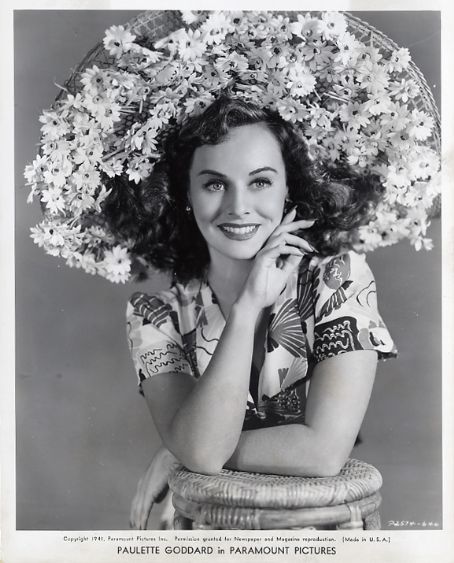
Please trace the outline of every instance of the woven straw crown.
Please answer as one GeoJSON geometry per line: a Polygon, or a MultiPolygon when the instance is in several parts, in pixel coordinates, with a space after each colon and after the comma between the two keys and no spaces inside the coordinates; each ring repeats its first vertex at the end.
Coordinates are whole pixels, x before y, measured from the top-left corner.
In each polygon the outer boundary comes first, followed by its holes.
{"type": "MultiPolygon", "coordinates": [[[[175,10],[154,10],[141,13],[127,23],[125,27],[140,38],[146,38],[152,42],[166,36],[183,25],[180,12],[175,10]]],[[[416,108],[426,112],[435,119],[435,127],[433,133],[433,145],[439,153],[441,146],[441,129],[439,112],[432,93],[423,74],[413,61],[410,61],[407,72],[420,86],[419,94],[415,97],[413,101],[416,108]]],[[[348,23],[349,31],[362,43],[372,43],[383,50],[385,54],[400,48],[393,40],[373,26],[348,12],[343,12],[348,23]]],[[[101,68],[112,66],[113,59],[105,49],[102,40],[91,49],[73,71],[71,75],[65,83],[65,87],[68,91],[73,93],[78,91],[80,87],[80,76],[85,69],[95,64],[101,68]]],[[[275,12],[283,16],[293,14],[295,12],[284,11],[275,12]]],[[[65,95],[65,91],[61,91],[57,99],[65,95]]],[[[314,12],[314,16],[320,13],[314,12]]]]}

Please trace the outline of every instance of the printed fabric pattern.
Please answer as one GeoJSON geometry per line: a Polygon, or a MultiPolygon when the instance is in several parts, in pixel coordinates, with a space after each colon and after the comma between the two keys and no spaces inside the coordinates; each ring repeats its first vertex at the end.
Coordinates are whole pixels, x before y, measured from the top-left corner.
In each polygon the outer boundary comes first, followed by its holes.
{"type": "MultiPolygon", "coordinates": [[[[304,421],[306,398],[313,367],[324,359],[355,350],[376,350],[380,359],[397,356],[397,352],[392,339],[378,311],[375,280],[364,256],[351,251],[345,254],[326,258],[305,256],[298,271],[293,275],[271,310],[264,345],[264,360],[259,375],[257,402],[250,394],[243,428],[249,429],[304,421]]],[[[127,326],[128,340],[140,387],[146,379],[162,373],[174,373],[199,378],[204,372],[214,352],[225,325],[225,320],[209,285],[205,280],[194,280],[185,285],[176,284],[170,289],[151,296],[141,292],[135,293],[127,305],[127,326]]]]}

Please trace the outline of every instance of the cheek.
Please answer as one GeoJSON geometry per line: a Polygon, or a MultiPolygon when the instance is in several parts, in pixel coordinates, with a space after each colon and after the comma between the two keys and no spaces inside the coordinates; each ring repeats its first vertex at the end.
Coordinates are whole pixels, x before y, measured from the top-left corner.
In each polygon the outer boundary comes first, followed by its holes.
{"type": "Polygon", "coordinates": [[[220,204],[217,198],[210,194],[211,197],[207,197],[204,193],[197,193],[192,195],[191,200],[193,211],[195,217],[198,222],[208,222],[215,218],[218,214],[220,209],[220,204]]]}
{"type": "Polygon", "coordinates": [[[270,198],[264,198],[260,203],[261,212],[272,220],[275,221],[280,221],[282,217],[284,209],[285,201],[285,195],[280,194],[270,198]]]}

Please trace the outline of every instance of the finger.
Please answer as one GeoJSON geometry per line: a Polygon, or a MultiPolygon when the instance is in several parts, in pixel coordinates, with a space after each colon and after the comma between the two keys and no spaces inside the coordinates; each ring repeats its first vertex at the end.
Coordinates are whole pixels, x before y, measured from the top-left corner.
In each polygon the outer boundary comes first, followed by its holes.
{"type": "Polygon", "coordinates": [[[315,248],[307,241],[298,235],[294,235],[290,233],[285,233],[283,236],[286,244],[296,246],[307,252],[312,253],[310,252],[315,252],[315,248]]]}
{"type": "Polygon", "coordinates": [[[304,254],[304,252],[298,248],[294,246],[287,246],[284,242],[279,245],[268,248],[262,249],[258,255],[263,259],[269,261],[276,261],[277,258],[281,256],[293,255],[297,256],[301,258],[304,254]]]}
{"type": "Polygon", "coordinates": [[[156,490],[153,488],[149,488],[144,495],[144,500],[142,505],[140,519],[141,525],[141,529],[146,529],[148,520],[151,512],[156,500],[156,490]]]}
{"type": "Polygon", "coordinates": [[[138,521],[139,507],[141,496],[141,479],[138,484],[136,492],[131,504],[130,517],[130,527],[137,529],[138,521]]]}
{"type": "Polygon", "coordinates": [[[136,518],[135,523],[137,527],[138,530],[143,529],[143,493],[141,493],[139,498],[138,499],[136,510],[136,518]]]}
{"type": "Polygon", "coordinates": [[[146,529],[146,525],[151,511],[154,504],[154,491],[148,488],[142,492],[141,499],[138,509],[138,521],[139,529],[146,529]]]}
{"type": "Polygon", "coordinates": [[[276,247],[284,243],[290,246],[295,246],[301,248],[304,252],[309,253],[314,253],[315,249],[310,243],[301,237],[287,232],[288,233],[282,233],[276,236],[271,237],[267,242],[266,247],[271,248],[276,247]]]}
{"type": "Polygon", "coordinates": [[[287,223],[284,225],[281,223],[282,230],[287,231],[285,232],[302,229],[307,229],[311,227],[315,224],[316,220],[314,219],[303,219],[299,220],[290,222],[292,223],[287,223]]]}
{"type": "Polygon", "coordinates": [[[136,529],[141,529],[141,517],[142,493],[138,491],[135,496],[132,504],[131,517],[131,526],[136,529]]]}
{"type": "Polygon", "coordinates": [[[303,257],[302,255],[290,254],[281,254],[276,260],[276,266],[287,276],[298,267],[303,257]]]}
{"type": "Polygon", "coordinates": [[[148,526],[148,521],[150,517],[154,503],[149,503],[147,513],[146,511],[145,517],[143,523],[143,527],[142,529],[146,530],[148,526]]]}
{"type": "Polygon", "coordinates": [[[281,269],[285,274],[289,275],[298,268],[302,258],[294,255],[289,255],[284,261],[281,269]]]}
{"type": "Polygon", "coordinates": [[[145,496],[141,505],[139,519],[139,529],[143,530],[146,529],[148,519],[154,503],[150,501],[149,497],[145,496]]]}
{"type": "Polygon", "coordinates": [[[133,529],[138,529],[137,505],[138,499],[137,495],[136,495],[133,500],[132,502],[130,514],[130,527],[133,529]]]}
{"type": "Polygon", "coordinates": [[[143,525],[145,518],[145,512],[148,501],[147,496],[148,489],[149,483],[149,477],[147,472],[140,482],[140,486],[137,493],[136,512],[136,524],[139,529],[143,529],[143,525]]]}
{"type": "Polygon", "coordinates": [[[139,529],[146,529],[149,517],[155,503],[159,502],[165,498],[168,489],[167,478],[163,479],[158,479],[154,470],[149,470],[142,479],[140,490],[138,493],[138,501],[136,504],[136,521],[139,525],[139,529]]]}
{"type": "Polygon", "coordinates": [[[315,220],[302,220],[287,222],[283,222],[277,226],[269,238],[271,239],[280,235],[284,233],[292,232],[306,229],[312,226],[315,222],[315,220]]]}
{"type": "Polygon", "coordinates": [[[133,500],[131,510],[131,516],[130,518],[132,527],[136,529],[143,529],[147,517],[148,511],[148,507],[152,507],[152,499],[149,494],[144,484],[145,481],[143,477],[139,482],[136,494],[133,500]]]}
{"type": "Polygon", "coordinates": [[[295,206],[284,216],[281,222],[281,225],[283,225],[291,223],[295,219],[296,215],[296,206],[295,206]]]}

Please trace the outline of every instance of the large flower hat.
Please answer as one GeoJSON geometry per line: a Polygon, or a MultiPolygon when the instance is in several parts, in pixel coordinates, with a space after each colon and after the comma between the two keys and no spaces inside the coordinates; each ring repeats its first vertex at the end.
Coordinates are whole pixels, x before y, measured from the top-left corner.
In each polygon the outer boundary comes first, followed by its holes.
{"type": "Polygon", "coordinates": [[[294,122],[306,139],[313,158],[335,163],[340,162],[378,174],[387,190],[370,223],[347,233],[349,247],[364,252],[408,238],[415,249],[431,249],[431,241],[425,237],[431,210],[439,191],[440,122],[437,109],[425,80],[412,61],[408,49],[399,47],[383,34],[350,14],[333,12],[318,13],[241,11],[203,12],[154,11],[142,13],[127,25],[108,28],[103,41],[93,49],[76,69],[51,109],[42,112],[40,153],[24,172],[31,189],[29,199],[38,198],[44,214],[42,222],[32,229],[32,239],[48,253],[63,258],[67,264],[104,277],[113,282],[124,282],[131,278],[131,266],[142,259],[132,253],[133,241],[116,239],[103,219],[103,204],[111,188],[110,179],[121,174],[137,184],[148,177],[162,154],[162,142],[169,131],[189,116],[202,111],[223,92],[274,109],[286,120],[294,122]]]}

